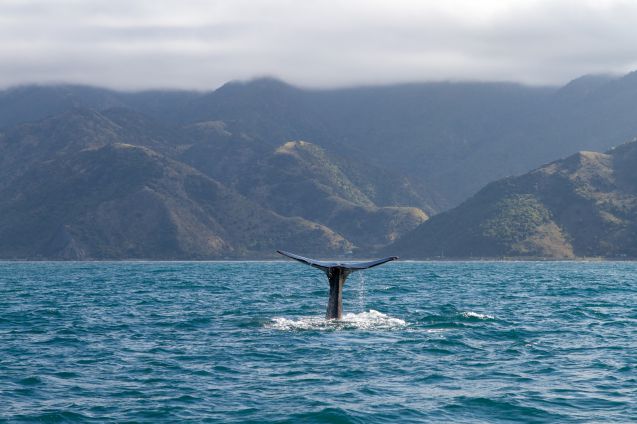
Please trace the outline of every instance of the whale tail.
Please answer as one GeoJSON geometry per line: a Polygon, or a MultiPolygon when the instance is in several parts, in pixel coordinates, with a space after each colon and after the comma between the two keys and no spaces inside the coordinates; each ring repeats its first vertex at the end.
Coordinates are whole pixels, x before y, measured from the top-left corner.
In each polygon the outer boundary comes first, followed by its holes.
{"type": "Polygon", "coordinates": [[[305,264],[321,270],[325,272],[328,278],[330,286],[330,291],[326,316],[327,319],[342,319],[342,289],[346,279],[353,271],[371,268],[399,258],[395,256],[370,261],[360,262],[339,262],[321,261],[308,258],[288,252],[277,250],[278,253],[285,256],[305,264]]]}
{"type": "Polygon", "coordinates": [[[277,253],[311,266],[322,270],[326,272],[331,268],[337,267],[347,269],[351,272],[371,268],[399,258],[395,256],[364,262],[335,262],[321,261],[308,258],[285,251],[277,250],[277,253]]]}

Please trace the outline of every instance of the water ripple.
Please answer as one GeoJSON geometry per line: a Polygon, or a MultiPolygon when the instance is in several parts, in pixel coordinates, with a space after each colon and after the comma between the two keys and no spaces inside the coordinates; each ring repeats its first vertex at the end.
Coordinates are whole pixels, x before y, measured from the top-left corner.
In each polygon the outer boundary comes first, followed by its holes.
{"type": "Polygon", "coordinates": [[[323,319],[328,287],[321,272],[291,263],[142,263],[20,263],[0,262],[0,422],[149,422],[323,423],[496,422],[572,423],[628,422],[637,418],[637,280],[637,264],[629,262],[608,263],[540,262],[393,263],[352,277],[345,289],[343,321],[323,319]]]}

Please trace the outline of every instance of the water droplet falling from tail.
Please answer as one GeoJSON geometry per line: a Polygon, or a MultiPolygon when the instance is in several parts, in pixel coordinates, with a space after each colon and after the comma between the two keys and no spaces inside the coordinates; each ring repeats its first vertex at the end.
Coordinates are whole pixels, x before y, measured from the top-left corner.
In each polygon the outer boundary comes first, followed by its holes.
{"type": "Polygon", "coordinates": [[[358,288],[357,286],[358,296],[357,307],[358,311],[364,312],[366,307],[366,300],[365,283],[364,272],[359,272],[358,275],[358,288]]]}

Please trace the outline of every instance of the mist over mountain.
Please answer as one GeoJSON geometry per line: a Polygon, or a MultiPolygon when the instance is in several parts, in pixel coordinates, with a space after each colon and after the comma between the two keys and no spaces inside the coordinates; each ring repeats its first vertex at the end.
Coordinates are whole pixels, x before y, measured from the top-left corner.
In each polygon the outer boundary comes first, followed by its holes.
{"type": "MultiPolygon", "coordinates": [[[[10,258],[173,258],[269,257],[274,249],[298,247],[309,254],[327,255],[351,252],[355,256],[381,248],[403,237],[395,246],[411,255],[425,252],[404,247],[442,221],[437,216],[413,234],[405,236],[429,217],[462,203],[489,182],[522,173],[579,150],[604,151],[637,135],[637,73],[622,77],[584,76],[562,87],[533,87],[504,83],[431,83],[325,90],[301,89],[273,79],[229,83],[212,92],[170,91],[122,92],[83,86],[26,86],[0,91],[0,256],[10,258]],[[138,215],[145,225],[130,225],[138,215]]],[[[601,254],[601,248],[588,251],[566,236],[557,250],[480,247],[475,256],[504,255],[587,256],[601,254]]],[[[523,194],[512,201],[534,210],[534,201],[523,194]]]]}

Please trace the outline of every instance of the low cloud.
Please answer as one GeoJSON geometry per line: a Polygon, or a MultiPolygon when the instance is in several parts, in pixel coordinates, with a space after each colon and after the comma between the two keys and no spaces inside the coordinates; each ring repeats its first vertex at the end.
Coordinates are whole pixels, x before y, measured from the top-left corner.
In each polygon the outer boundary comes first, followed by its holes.
{"type": "Polygon", "coordinates": [[[302,86],[325,87],[419,81],[450,80],[515,81],[530,84],[560,84],[586,73],[623,73],[637,68],[637,1],[532,0],[502,1],[449,0],[445,1],[316,0],[312,1],[272,0],[153,0],[0,0],[0,86],[33,83],[67,82],[106,86],[123,89],[168,88],[212,89],[230,80],[266,75],[275,76],[302,86]]]}

